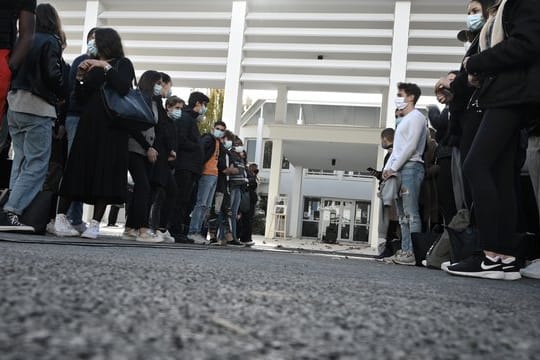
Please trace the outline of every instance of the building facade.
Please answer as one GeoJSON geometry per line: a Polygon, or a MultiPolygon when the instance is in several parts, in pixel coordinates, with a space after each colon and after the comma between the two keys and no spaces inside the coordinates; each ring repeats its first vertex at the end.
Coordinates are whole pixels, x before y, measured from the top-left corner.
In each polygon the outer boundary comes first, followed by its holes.
{"type": "Polygon", "coordinates": [[[406,1],[384,0],[243,0],[155,1],[129,0],[50,0],[60,13],[68,40],[65,57],[68,61],[86,50],[86,32],[96,26],[114,27],[122,36],[127,55],[132,59],[138,75],[151,68],[170,73],[176,86],[195,88],[224,88],[225,92],[223,119],[247,142],[251,160],[261,164],[266,161],[269,166],[262,170],[263,190],[267,197],[266,236],[273,237],[277,221],[286,201],[286,236],[322,237],[329,222],[338,222],[339,238],[354,241],[367,239],[373,247],[377,245],[378,201],[376,194],[377,183],[361,173],[368,167],[381,167],[384,154],[379,146],[379,134],[384,127],[394,127],[393,104],[396,84],[401,81],[416,82],[426,94],[432,94],[435,81],[449,71],[458,68],[465,48],[456,38],[457,32],[465,27],[467,1],[410,0],[406,1]],[[246,93],[252,90],[273,90],[276,99],[258,99],[245,111],[243,101],[246,93]],[[332,94],[341,100],[328,103],[308,99],[311,92],[332,94]],[[290,98],[303,91],[305,100],[294,102],[290,98]],[[290,168],[281,169],[284,157],[290,168]],[[272,152],[264,150],[271,143],[272,152]]]}

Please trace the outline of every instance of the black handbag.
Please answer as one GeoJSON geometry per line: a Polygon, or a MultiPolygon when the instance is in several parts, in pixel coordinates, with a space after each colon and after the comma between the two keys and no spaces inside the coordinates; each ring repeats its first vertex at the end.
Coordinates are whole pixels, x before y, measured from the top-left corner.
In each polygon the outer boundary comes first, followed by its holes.
{"type": "MultiPolygon", "coordinates": [[[[104,106],[109,117],[115,121],[120,126],[129,130],[142,131],[146,130],[156,125],[155,118],[152,109],[151,104],[148,103],[139,89],[130,89],[126,96],[121,96],[117,91],[113,89],[105,83],[101,88],[101,95],[104,106]]],[[[117,61],[115,68],[119,65],[117,61]]]]}
{"type": "Polygon", "coordinates": [[[477,233],[475,227],[470,226],[465,229],[461,231],[458,231],[449,227],[446,228],[448,233],[450,242],[451,250],[451,262],[454,263],[458,262],[467,258],[474,254],[476,252],[480,251],[480,249],[477,237],[477,233]]]}
{"type": "Polygon", "coordinates": [[[127,95],[122,96],[113,89],[106,85],[101,88],[101,93],[105,108],[110,118],[117,122],[119,126],[132,130],[139,131],[144,131],[156,125],[151,107],[147,103],[139,89],[130,89],[127,95]]]}
{"type": "Polygon", "coordinates": [[[413,250],[417,266],[423,266],[422,261],[426,259],[426,256],[429,250],[433,245],[441,237],[441,233],[437,233],[432,231],[431,232],[421,233],[412,233],[411,237],[413,248],[413,250]]]}

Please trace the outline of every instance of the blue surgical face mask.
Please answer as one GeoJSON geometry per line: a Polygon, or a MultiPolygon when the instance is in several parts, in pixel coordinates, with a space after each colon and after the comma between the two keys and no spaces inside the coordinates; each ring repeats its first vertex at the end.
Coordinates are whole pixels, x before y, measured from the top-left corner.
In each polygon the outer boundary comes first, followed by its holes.
{"type": "Polygon", "coordinates": [[[172,96],[172,91],[173,90],[169,89],[166,96],[167,98],[172,96]]]}
{"type": "Polygon", "coordinates": [[[93,57],[97,56],[98,53],[97,48],[95,43],[95,39],[91,39],[87,44],[87,54],[93,57]]]}
{"type": "Polygon", "coordinates": [[[153,94],[156,96],[161,95],[162,87],[162,86],[163,85],[155,83],[153,90],[153,94]]]}
{"type": "Polygon", "coordinates": [[[200,115],[204,116],[207,110],[207,107],[203,104],[200,109],[199,112],[200,115]]]}
{"type": "Polygon", "coordinates": [[[396,118],[396,129],[400,123],[403,119],[403,117],[399,116],[397,117],[396,118]]]}
{"type": "Polygon", "coordinates": [[[181,118],[182,114],[182,110],[180,109],[174,109],[170,114],[171,118],[175,120],[177,120],[181,118]]]}
{"type": "Polygon", "coordinates": [[[223,131],[218,129],[214,129],[213,134],[215,138],[219,138],[218,139],[223,137],[224,136],[224,132],[223,131]]]}
{"type": "Polygon", "coordinates": [[[233,144],[232,140],[225,140],[224,145],[224,147],[228,150],[230,150],[231,149],[233,144]]]}
{"type": "Polygon", "coordinates": [[[467,26],[469,31],[475,33],[473,32],[478,32],[483,26],[485,24],[485,20],[482,15],[483,14],[477,13],[479,14],[474,14],[468,15],[467,20],[467,26]]]}

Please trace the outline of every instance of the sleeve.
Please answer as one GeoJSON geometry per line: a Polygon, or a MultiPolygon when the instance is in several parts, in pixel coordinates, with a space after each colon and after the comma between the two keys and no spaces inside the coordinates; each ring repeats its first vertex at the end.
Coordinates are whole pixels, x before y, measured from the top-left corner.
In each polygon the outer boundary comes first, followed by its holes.
{"type": "Polygon", "coordinates": [[[194,140],[199,138],[197,126],[195,122],[187,119],[180,119],[177,123],[177,137],[178,149],[184,151],[191,152],[195,151],[200,148],[200,144],[198,140],[194,140]]]}
{"type": "Polygon", "coordinates": [[[42,54],[44,58],[42,64],[47,67],[44,70],[47,77],[47,82],[51,88],[51,89],[59,99],[65,99],[64,74],[62,64],[62,57],[60,44],[56,40],[52,40],[47,43],[42,54]]]}
{"type": "Polygon", "coordinates": [[[475,75],[484,74],[497,74],[512,68],[523,66],[527,66],[537,61],[540,54],[540,12],[540,2],[537,0],[529,0],[527,1],[513,1],[515,9],[505,9],[505,11],[514,11],[515,17],[511,23],[511,27],[505,40],[491,48],[469,58],[467,65],[467,72],[475,75]]]}
{"type": "Polygon", "coordinates": [[[149,151],[148,150],[151,146],[146,140],[146,139],[143,134],[139,131],[138,131],[133,130],[129,132],[129,134],[145,151],[149,151]]]}
{"type": "Polygon", "coordinates": [[[114,66],[106,72],[106,79],[107,85],[116,91],[119,95],[123,96],[127,95],[129,91],[132,87],[132,81],[134,78],[134,74],[135,74],[133,66],[130,60],[126,58],[122,58],[124,59],[119,59],[116,67],[114,66]]]}
{"type": "Polygon", "coordinates": [[[34,13],[37,5],[37,1],[35,0],[23,0],[21,3],[21,11],[26,11],[34,13]]]}

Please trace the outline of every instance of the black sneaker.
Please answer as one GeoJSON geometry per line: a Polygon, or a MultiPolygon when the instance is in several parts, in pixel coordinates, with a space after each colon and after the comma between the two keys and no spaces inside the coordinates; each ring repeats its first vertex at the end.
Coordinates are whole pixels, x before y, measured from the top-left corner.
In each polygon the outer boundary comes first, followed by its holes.
{"type": "Polygon", "coordinates": [[[232,240],[227,242],[228,245],[237,246],[244,246],[244,243],[241,242],[237,240],[232,240]]]}
{"type": "Polygon", "coordinates": [[[521,278],[520,269],[518,262],[515,257],[511,257],[513,258],[501,259],[503,271],[504,271],[504,280],[517,280],[521,278]]]}
{"type": "Polygon", "coordinates": [[[383,251],[379,255],[375,257],[375,260],[379,261],[383,261],[384,258],[390,257],[394,255],[393,249],[392,248],[390,244],[386,245],[383,251]]]}
{"type": "Polygon", "coordinates": [[[505,273],[503,269],[503,264],[499,258],[492,259],[483,254],[475,254],[470,257],[459,262],[451,265],[446,268],[446,272],[447,272],[453,275],[475,277],[489,279],[505,279],[505,273]]]}
{"type": "Polygon", "coordinates": [[[245,246],[248,247],[252,246],[256,243],[252,240],[246,241],[241,241],[243,240],[239,241],[245,246]]]}
{"type": "Polygon", "coordinates": [[[35,232],[34,227],[30,226],[24,224],[19,221],[19,217],[17,214],[10,212],[2,212],[0,216],[0,231],[11,232],[35,232]]]}
{"type": "Polygon", "coordinates": [[[193,240],[188,238],[186,235],[182,234],[174,235],[175,243],[189,244],[193,244],[194,242],[193,240]]]}

